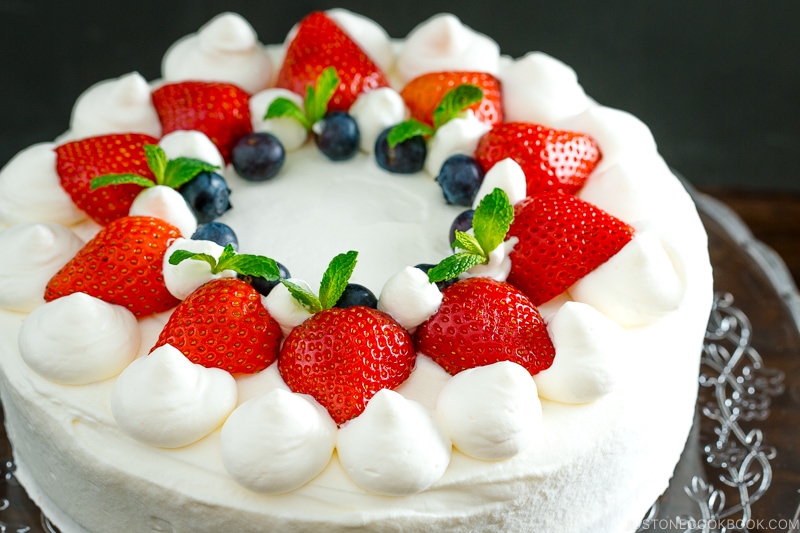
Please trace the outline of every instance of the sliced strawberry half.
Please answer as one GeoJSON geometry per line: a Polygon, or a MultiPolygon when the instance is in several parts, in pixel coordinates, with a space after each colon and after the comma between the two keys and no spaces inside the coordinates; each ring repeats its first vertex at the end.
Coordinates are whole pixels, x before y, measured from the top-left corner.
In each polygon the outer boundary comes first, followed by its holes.
{"type": "Polygon", "coordinates": [[[443,290],[443,301],[438,311],[415,332],[416,349],[434,360],[450,374],[454,375],[466,369],[489,365],[501,361],[510,361],[521,365],[533,375],[549,367],[552,363],[555,352],[544,322],[537,309],[525,295],[510,284],[489,279],[475,277],[459,281],[443,290]]]}
{"type": "Polygon", "coordinates": [[[377,88],[389,86],[388,80],[381,70],[355,42],[332,20],[323,12],[313,12],[300,22],[295,36],[289,45],[276,82],[277,87],[285,88],[305,97],[308,86],[313,86],[324,69],[330,66],[335,68],[340,81],[337,89],[328,105],[328,111],[347,111],[360,94],[377,88]]]}
{"type": "Polygon", "coordinates": [[[474,111],[477,119],[491,125],[503,122],[502,94],[500,81],[489,73],[475,72],[451,71],[453,72],[437,72],[424,74],[412,80],[404,87],[400,93],[407,106],[412,117],[430,126],[434,125],[433,114],[445,94],[450,90],[464,84],[476,86],[483,91],[483,99],[468,108],[474,111]]]}
{"type": "Polygon", "coordinates": [[[72,199],[76,206],[101,225],[105,225],[118,218],[127,216],[132,202],[142,189],[139,185],[127,184],[91,189],[91,179],[108,174],[135,174],[154,182],[155,178],[147,162],[144,146],[150,144],[157,144],[158,140],[150,136],[142,134],[129,133],[103,135],[65,143],[56,148],[56,170],[62,187],[72,199]]]}
{"type": "Polygon", "coordinates": [[[590,136],[580,133],[553,129],[539,124],[514,122],[495,125],[479,142],[474,155],[486,172],[502,159],[511,158],[520,165],[526,177],[528,196],[549,192],[558,191],[574,195],[580,190],[601,158],[601,152],[595,140],[590,136]]]}
{"type": "Polygon", "coordinates": [[[331,308],[319,311],[293,330],[286,339],[279,355],[279,370],[286,384],[295,392],[311,395],[326,408],[336,423],[341,424],[359,415],[365,408],[368,401],[381,389],[393,389],[408,378],[415,365],[415,353],[413,343],[407,331],[389,316],[377,310],[362,306],[331,308]]]}
{"type": "Polygon", "coordinates": [[[531,299],[535,305],[539,305],[562,293],[577,281],[612,257],[631,240],[635,232],[632,227],[595,206],[572,195],[557,192],[526,198],[515,206],[515,216],[507,235],[519,238],[510,255],[512,266],[507,281],[517,287],[531,299]]]}
{"type": "Polygon", "coordinates": [[[194,291],[173,312],[151,351],[165,344],[169,344],[181,351],[191,362],[211,368],[220,368],[232,373],[254,373],[264,369],[276,360],[282,337],[280,327],[264,307],[260,295],[251,285],[237,278],[223,278],[210,281],[194,291]]]}
{"type": "Polygon", "coordinates": [[[185,81],[163,85],[152,92],[152,100],[162,126],[163,135],[178,130],[196,130],[206,134],[219,150],[226,163],[230,162],[232,149],[239,139],[252,132],[252,125],[249,104],[249,94],[237,86],[230,83],[197,81],[185,81]]]}
{"type": "Polygon", "coordinates": [[[169,293],[165,285],[162,272],[164,254],[173,240],[181,236],[178,229],[162,220],[151,217],[123,217],[112,221],[81,249],[47,284],[44,297],[47,302],[77,292],[81,292],[129,309],[137,318],[169,310],[180,302],[169,293]]]}

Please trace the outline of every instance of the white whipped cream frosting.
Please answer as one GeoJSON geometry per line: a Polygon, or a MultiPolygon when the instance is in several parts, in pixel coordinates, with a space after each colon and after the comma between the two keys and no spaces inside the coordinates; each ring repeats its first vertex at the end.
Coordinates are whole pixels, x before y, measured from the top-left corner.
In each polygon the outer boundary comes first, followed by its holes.
{"type": "Polygon", "coordinates": [[[312,398],[277,388],[240,404],[228,418],[221,431],[220,442],[222,457],[226,470],[238,483],[255,492],[268,493],[281,493],[295,490],[318,475],[329,464],[336,442],[337,426],[326,411],[312,398]]]}
{"type": "Polygon", "coordinates": [[[467,27],[453,14],[440,14],[432,17],[415,28],[409,33],[399,52],[396,63],[397,71],[403,83],[407,83],[413,79],[425,73],[448,71],[476,71],[496,74],[500,67],[500,48],[494,40],[467,27]]]}
{"type": "Polygon", "coordinates": [[[220,173],[225,167],[224,159],[215,145],[204,133],[194,130],[176,130],[165,135],[159,140],[158,144],[164,151],[168,160],[171,160],[183,157],[188,158],[198,159],[218,168],[220,173]]]}
{"type": "Polygon", "coordinates": [[[512,267],[510,255],[514,247],[520,240],[516,237],[512,237],[501,243],[493,250],[489,254],[488,262],[484,264],[480,264],[473,267],[461,275],[462,278],[475,277],[484,277],[493,279],[497,281],[506,281],[512,267]]]}
{"type": "Polygon", "coordinates": [[[87,216],[76,207],[69,196],[60,185],[60,180],[56,170],[56,144],[47,142],[35,144],[17,153],[0,171],[0,224],[12,224],[36,222],[51,222],[68,226],[84,220],[87,216]]]}
{"type": "Polygon", "coordinates": [[[300,148],[309,139],[309,134],[305,127],[297,120],[291,117],[283,117],[264,119],[266,113],[273,101],[279,98],[285,98],[297,104],[300,109],[304,110],[304,102],[301,96],[291,91],[281,88],[268,88],[253,95],[250,99],[249,104],[251,115],[251,120],[254,131],[271,133],[279,140],[287,152],[300,148]]]}
{"type": "MultiPolygon", "coordinates": [[[[262,303],[272,317],[278,322],[284,337],[288,336],[292,329],[300,324],[310,317],[312,313],[295,299],[283,284],[279,282],[266,296],[262,296],[262,303]]],[[[289,277],[288,281],[292,282],[310,292],[315,293],[305,281],[289,277]]]]}
{"type": "Polygon", "coordinates": [[[0,308],[22,312],[29,312],[44,303],[44,292],[49,281],[84,245],[83,241],[67,228],[53,223],[29,223],[12,226],[0,232],[0,249],[4,250],[5,258],[0,264],[0,308]]]}
{"type": "Polygon", "coordinates": [[[481,137],[490,130],[491,126],[477,119],[473,111],[468,109],[461,116],[453,118],[438,128],[435,134],[428,142],[427,149],[427,157],[425,163],[425,169],[433,177],[438,175],[444,162],[451,156],[456,154],[473,155],[481,137]]]}
{"type": "Polygon", "coordinates": [[[174,226],[187,238],[191,237],[197,228],[197,222],[196,218],[181,194],[173,188],[161,185],[144,188],[135,198],[129,210],[129,216],[146,216],[158,218],[167,222],[174,226]]]}
{"type": "Polygon", "coordinates": [[[382,132],[387,128],[403,122],[407,118],[408,112],[405,103],[399,93],[391,88],[385,87],[369,91],[358,96],[348,112],[357,122],[360,135],[360,149],[364,152],[370,154],[374,153],[377,139],[382,132]]]}
{"type": "Polygon", "coordinates": [[[408,266],[387,280],[382,289],[378,301],[378,309],[388,314],[407,330],[411,331],[424,322],[437,311],[442,301],[442,295],[436,284],[430,282],[426,273],[416,267],[408,266]]]}
{"type": "Polygon", "coordinates": [[[570,301],[563,304],[553,316],[548,318],[547,327],[555,348],[556,353],[552,366],[533,376],[540,397],[568,404],[577,404],[591,402],[611,393],[619,384],[621,365],[630,351],[622,329],[617,323],[587,304],[570,301]]]}
{"type": "Polygon", "coordinates": [[[225,278],[234,278],[238,274],[232,270],[224,270],[216,274],[211,272],[211,265],[207,262],[202,260],[188,259],[182,261],[176,265],[170,264],[169,260],[176,250],[185,250],[191,252],[208,254],[218,260],[224,249],[223,247],[212,241],[177,238],[166,250],[163,261],[163,276],[167,289],[172,295],[181,300],[185,299],[195,290],[206,283],[214,279],[225,278]]]}
{"type": "Polygon", "coordinates": [[[338,432],[337,449],[340,462],[350,478],[361,487],[376,493],[390,495],[404,495],[413,494],[426,490],[443,475],[449,463],[452,450],[450,439],[433,413],[422,405],[410,400],[389,389],[383,389],[373,396],[362,414],[343,425],[338,432]]]}
{"type": "Polygon", "coordinates": [[[237,400],[236,382],[229,372],[215,368],[208,368],[192,363],[178,349],[166,344],[135,360],[119,375],[112,390],[111,407],[114,418],[125,433],[139,441],[154,447],[177,448],[193,443],[209,434],[224,422],[236,406],[237,400]]]}
{"type": "Polygon", "coordinates": [[[54,382],[72,385],[82,385],[99,381],[115,376],[128,366],[138,353],[140,342],[140,331],[135,316],[122,306],[114,305],[83,293],[74,293],[41,305],[29,314],[23,323],[19,337],[19,347],[23,360],[40,375],[54,382]]]}
{"type": "Polygon", "coordinates": [[[655,232],[640,227],[631,241],[607,261],[575,283],[568,291],[575,300],[591,305],[626,327],[636,327],[652,323],[668,313],[677,310],[683,298],[685,286],[663,242],[655,232]]]}
{"type": "Polygon", "coordinates": [[[507,158],[498,162],[486,173],[473,202],[473,208],[477,208],[481,200],[497,188],[503,190],[506,194],[511,205],[515,205],[524,199],[527,195],[527,184],[525,175],[519,164],[511,158],[507,158]]]}
{"type": "Polygon", "coordinates": [[[137,72],[133,72],[120,77],[99,82],[88,89],[78,98],[72,110],[70,130],[67,134],[68,139],[78,139],[114,133],[143,133],[157,138],[161,135],[162,129],[158,116],[152,102],[150,84],[137,72]]]}
{"type": "Polygon", "coordinates": [[[503,90],[503,104],[504,118],[506,122],[530,122],[538,124],[554,124],[584,112],[592,103],[578,83],[577,76],[573,69],[562,62],[542,52],[531,52],[504,66],[498,74],[503,90]]]}
{"type": "Polygon", "coordinates": [[[484,460],[498,460],[512,457],[531,446],[537,436],[542,430],[542,407],[537,394],[536,386],[529,372],[516,363],[502,361],[491,365],[464,370],[451,378],[444,386],[440,393],[437,404],[437,410],[455,447],[469,456],[484,460]]]}
{"type": "Polygon", "coordinates": [[[174,43],[167,51],[162,61],[162,78],[167,82],[194,80],[203,81],[221,81],[234,84],[251,94],[255,93],[267,87],[271,80],[274,67],[271,59],[259,42],[255,31],[248,21],[237,14],[228,12],[216,16],[199,29],[197,33],[188,35],[174,43]]]}

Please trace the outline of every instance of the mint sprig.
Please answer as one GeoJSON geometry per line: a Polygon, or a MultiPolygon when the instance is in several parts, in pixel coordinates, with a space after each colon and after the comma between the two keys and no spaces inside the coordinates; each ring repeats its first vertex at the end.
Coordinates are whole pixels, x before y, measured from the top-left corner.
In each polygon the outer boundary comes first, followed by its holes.
{"type": "Polygon", "coordinates": [[[182,157],[169,160],[161,147],[157,145],[147,144],[143,146],[147,162],[155,178],[155,183],[145,177],[132,173],[115,173],[107,174],[93,178],[90,183],[91,190],[111,185],[134,184],[147,188],[157,185],[163,185],[174,189],[178,188],[203,172],[211,172],[217,170],[219,167],[198,159],[182,157]]]}
{"type": "Polygon", "coordinates": [[[413,118],[400,123],[392,128],[387,138],[387,142],[391,148],[404,141],[417,136],[432,137],[440,127],[457,116],[471,106],[483,99],[483,90],[473,84],[461,84],[446,92],[433,113],[433,127],[413,118]]]}
{"type": "Polygon", "coordinates": [[[473,216],[473,235],[456,229],[454,247],[463,251],[454,254],[444,259],[428,272],[429,281],[433,283],[449,280],[478,265],[488,263],[490,253],[504,241],[514,217],[514,210],[505,192],[501,189],[496,188],[481,200],[473,216]]]}
{"type": "Polygon", "coordinates": [[[218,274],[226,270],[232,270],[243,276],[261,277],[269,281],[276,281],[280,279],[280,270],[276,261],[267,257],[248,254],[239,254],[235,252],[232,245],[227,244],[218,259],[209,254],[182,250],[177,250],[172,253],[168,260],[170,264],[177,265],[186,260],[204,261],[210,265],[212,274],[218,274]]]}
{"type": "Polygon", "coordinates": [[[318,296],[298,285],[287,280],[280,280],[298,302],[313,313],[334,307],[342,295],[355,268],[358,252],[350,251],[336,256],[332,259],[323,275],[318,296]]]}
{"type": "Polygon", "coordinates": [[[315,84],[307,86],[304,101],[304,111],[293,101],[283,97],[276,98],[269,106],[264,116],[264,120],[285,117],[289,117],[295,119],[307,130],[324,117],[327,111],[328,105],[339,85],[340,81],[335,67],[327,67],[319,75],[315,84]]]}

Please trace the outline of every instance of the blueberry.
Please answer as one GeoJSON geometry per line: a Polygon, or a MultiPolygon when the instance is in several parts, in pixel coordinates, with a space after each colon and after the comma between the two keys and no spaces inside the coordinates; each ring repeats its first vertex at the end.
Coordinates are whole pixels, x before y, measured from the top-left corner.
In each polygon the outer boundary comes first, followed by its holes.
{"type": "MultiPolygon", "coordinates": [[[[438,282],[436,284],[440,291],[448,287],[458,281],[458,277],[438,282]]],[[[415,268],[422,270],[426,275],[430,270],[437,265],[431,264],[423,263],[415,265],[415,268]]]]}
{"type": "Polygon", "coordinates": [[[238,175],[246,180],[259,182],[268,180],[274,177],[285,163],[285,150],[280,141],[270,133],[262,132],[254,132],[243,137],[237,142],[232,151],[232,164],[238,175]]]}
{"type": "MultiPolygon", "coordinates": [[[[236,276],[252,286],[256,291],[265,296],[269,294],[272,289],[280,283],[279,281],[269,281],[262,277],[239,274],[236,276]]],[[[279,274],[282,279],[290,278],[290,274],[287,268],[282,263],[278,263],[279,274]]]]}
{"type": "Polygon", "coordinates": [[[339,111],[328,112],[312,129],[315,141],[321,152],[333,161],[340,161],[352,158],[358,150],[360,139],[360,133],[355,119],[345,112],[339,111]]]}
{"type": "Polygon", "coordinates": [[[455,241],[455,231],[457,230],[465,232],[472,228],[472,223],[475,211],[472,208],[457,215],[450,227],[449,234],[450,245],[452,247],[455,241]]]}
{"type": "Polygon", "coordinates": [[[427,146],[423,136],[416,136],[399,143],[393,147],[389,146],[387,138],[391,127],[384,130],[376,140],[375,153],[377,164],[382,168],[390,172],[404,174],[408,174],[418,172],[423,169],[427,153],[427,146]]]}
{"type": "Polygon", "coordinates": [[[456,205],[471,206],[484,178],[484,171],[477,161],[472,157],[461,154],[457,154],[450,157],[444,162],[436,179],[442,189],[444,197],[447,203],[456,205]]]}
{"type": "Polygon", "coordinates": [[[238,249],[238,240],[236,234],[230,226],[220,222],[213,221],[204,224],[200,224],[190,238],[194,240],[205,240],[214,242],[223,247],[229,244],[233,245],[234,250],[238,249]]]}
{"type": "Polygon", "coordinates": [[[182,195],[195,214],[199,224],[213,221],[232,207],[229,200],[230,190],[224,178],[219,174],[212,172],[204,172],[197,175],[191,180],[178,188],[178,192],[182,195]]]}
{"type": "Polygon", "coordinates": [[[364,306],[377,309],[377,298],[369,289],[361,285],[353,283],[348,283],[342,295],[336,303],[335,307],[340,308],[344,308],[356,306],[364,306]]]}

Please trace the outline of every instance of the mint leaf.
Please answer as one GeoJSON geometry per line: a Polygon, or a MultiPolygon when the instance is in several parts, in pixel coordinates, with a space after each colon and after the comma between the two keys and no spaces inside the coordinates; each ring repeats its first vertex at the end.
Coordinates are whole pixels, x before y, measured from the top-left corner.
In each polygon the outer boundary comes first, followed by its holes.
{"type": "Polygon", "coordinates": [[[153,181],[136,174],[129,174],[108,174],[94,178],[90,181],[90,189],[93,190],[106,186],[126,184],[135,184],[147,188],[156,185],[153,181]]]}
{"type": "Polygon", "coordinates": [[[285,279],[281,279],[280,281],[287,289],[294,298],[302,305],[311,312],[314,313],[321,311],[323,308],[319,300],[315,295],[298,285],[285,279]]]}
{"type": "Polygon", "coordinates": [[[469,84],[462,84],[450,90],[446,93],[433,113],[433,118],[434,128],[437,129],[463,111],[475,103],[480,102],[483,98],[483,91],[479,87],[469,84]]]}
{"type": "Polygon", "coordinates": [[[514,217],[514,211],[505,192],[501,189],[496,188],[482,199],[475,211],[473,219],[473,231],[476,239],[486,256],[503,242],[514,217]]]}
{"type": "Polygon", "coordinates": [[[186,260],[193,260],[204,261],[210,265],[212,274],[218,274],[225,270],[232,270],[244,276],[262,277],[270,281],[280,280],[280,272],[277,262],[270,258],[262,256],[246,254],[238,254],[234,251],[233,246],[229,244],[223,250],[218,260],[209,254],[184,250],[177,250],[172,253],[168,260],[170,264],[176,265],[186,260]]]}
{"type": "Polygon", "coordinates": [[[295,118],[307,131],[311,126],[307,120],[306,115],[300,107],[293,101],[283,97],[279,97],[272,101],[266,112],[264,119],[269,119],[285,117],[295,118]]]}
{"type": "Polygon", "coordinates": [[[162,148],[157,145],[147,144],[143,146],[148,164],[156,179],[156,184],[164,184],[164,179],[165,173],[168,163],[166,154],[162,148]]]}
{"type": "Polygon", "coordinates": [[[416,136],[428,137],[434,134],[434,129],[427,125],[415,119],[410,119],[394,126],[390,131],[387,137],[387,141],[390,148],[394,148],[396,145],[416,136]]]}
{"type": "Polygon", "coordinates": [[[339,299],[344,291],[356,265],[358,252],[350,251],[349,252],[338,255],[332,259],[321,280],[319,299],[324,310],[333,307],[339,299]]]}
{"type": "Polygon", "coordinates": [[[177,265],[184,261],[189,259],[208,262],[207,263],[211,266],[212,272],[217,265],[217,260],[212,256],[205,253],[193,252],[185,250],[176,250],[169,256],[168,262],[172,265],[177,265]]]}
{"type": "Polygon", "coordinates": [[[176,189],[189,181],[201,173],[206,172],[212,172],[220,168],[204,161],[192,158],[179,157],[168,161],[165,168],[162,184],[170,187],[176,189]]]}
{"type": "Polygon", "coordinates": [[[478,255],[471,252],[461,252],[452,255],[444,259],[437,265],[428,271],[428,280],[432,283],[448,280],[456,277],[462,273],[479,264],[483,264],[486,260],[482,255],[478,255]]]}
{"type": "Polygon", "coordinates": [[[309,124],[313,126],[318,121],[323,118],[327,110],[328,104],[339,86],[339,78],[335,67],[328,67],[322,71],[317,79],[315,86],[308,86],[305,101],[306,117],[309,124]]]}

